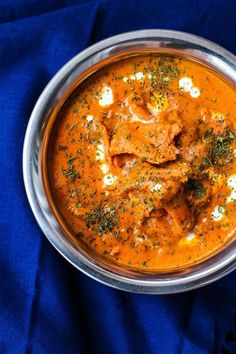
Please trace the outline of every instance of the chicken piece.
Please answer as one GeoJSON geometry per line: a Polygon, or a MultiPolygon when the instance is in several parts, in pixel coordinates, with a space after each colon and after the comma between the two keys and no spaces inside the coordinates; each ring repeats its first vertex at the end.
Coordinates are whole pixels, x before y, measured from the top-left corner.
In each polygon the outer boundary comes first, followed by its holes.
{"type": "Polygon", "coordinates": [[[169,245],[174,243],[178,241],[179,237],[173,234],[169,223],[165,214],[162,217],[158,218],[151,217],[143,220],[143,223],[139,225],[136,225],[134,233],[135,241],[137,243],[142,243],[147,246],[151,248],[156,247],[160,248],[161,247],[168,244],[169,245]]]}
{"type": "Polygon", "coordinates": [[[146,124],[155,122],[156,120],[146,109],[139,105],[135,104],[131,104],[129,107],[129,111],[131,115],[129,119],[128,118],[129,123],[138,122],[140,122],[146,124]]]}
{"type": "Polygon", "coordinates": [[[165,111],[161,111],[153,117],[145,106],[145,100],[141,99],[141,106],[133,102],[133,94],[127,99],[130,115],[117,126],[111,141],[111,155],[127,153],[133,154],[151,163],[157,164],[168,161],[175,160],[178,153],[178,150],[174,143],[174,138],[179,134],[182,129],[182,124],[177,110],[165,111]]]}
{"type": "Polygon", "coordinates": [[[117,172],[118,180],[116,184],[117,188],[117,192],[121,195],[126,195],[131,191],[136,190],[140,195],[140,199],[144,199],[151,198],[155,209],[161,209],[165,203],[172,199],[173,197],[178,191],[184,182],[188,181],[188,176],[191,172],[190,168],[186,163],[176,162],[161,168],[156,167],[133,156],[125,155],[121,155],[113,158],[117,167],[117,172]]]}
{"type": "Polygon", "coordinates": [[[139,119],[144,119],[148,120],[157,121],[162,113],[168,113],[174,110],[177,107],[174,96],[169,92],[168,93],[161,89],[155,90],[149,88],[145,92],[141,98],[138,101],[138,105],[133,104],[137,103],[136,95],[130,95],[127,101],[131,107],[133,103],[132,113],[136,114],[139,119]],[[142,108],[140,110],[137,108],[142,108]]]}
{"type": "Polygon", "coordinates": [[[159,92],[148,91],[144,96],[138,96],[132,93],[123,101],[118,100],[116,104],[115,102],[110,109],[104,111],[102,116],[99,119],[106,127],[110,135],[114,133],[120,125],[127,123],[132,123],[137,122],[145,124],[156,123],[162,121],[163,123],[170,122],[174,123],[179,122],[179,115],[173,102],[173,97],[168,97],[163,94],[159,92]],[[173,117],[169,121],[169,116],[173,117]]]}
{"type": "Polygon", "coordinates": [[[159,121],[159,113],[166,109],[168,106],[168,99],[161,94],[157,92],[153,93],[152,91],[148,91],[143,97],[139,97],[138,104],[137,101],[137,97],[132,93],[126,100],[126,104],[129,108],[130,116],[126,118],[128,118],[127,122],[132,123],[130,122],[134,122],[151,123],[159,121]]]}
{"type": "MultiPolygon", "coordinates": [[[[113,162],[116,169],[116,175],[118,176],[118,180],[116,184],[116,191],[120,196],[120,197],[130,201],[129,205],[131,206],[130,213],[132,214],[135,221],[135,228],[138,233],[142,235],[142,241],[143,243],[145,238],[144,225],[149,218],[155,219],[155,218],[159,219],[163,217],[167,218],[163,224],[168,225],[168,230],[171,231],[172,227],[178,230],[177,234],[180,235],[180,228],[181,220],[179,223],[176,221],[178,217],[177,212],[173,222],[170,221],[173,219],[167,217],[168,215],[165,208],[166,204],[171,211],[171,201],[182,187],[183,184],[188,180],[188,176],[192,171],[186,163],[176,162],[168,164],[165,167],[159,168],[141,160],[132,155],[125,154],[113,157],[113,162]],[[172,226],[176,224],[178,226],[172,226]]],[[[185,215],[188,215],[186,211],[185,215]]]]}
{"type": "Polygon", "coordinates": [[[192,229],[194,217],[189,208],[188,203],[182,192],[184,183],[187,182],[188,178],[192,171],[188,164],[180,162],[176,162],[168,164],[164,167],[158,168],[131,155],[118,155],[113,158],[114,163],[117,169],[120,169],[121,178],[118,184],[119,193],[125,198],[129,198],[133,206],[132,214],[135,220],[135,230],[138,236],[140,242],[147,242],[155,235],[154,239],[162,240],[161,243],[171,243],[177,240],[187,232],[192,229]]]}
{"type": "Polygon", "coordinates": [[[170,216],[165,210],[158,218],[152,215],[148,218],[144,218],[141,224],[136,225],[134,235],[136,242],[141,243],[152,248],[156,248],[160,249],[162,246],[169,245],[173,245],[179,242],[182,237],[186,231],[181,229],[179,225],[179,219],[172,212],[173,220],[170,216]]]}
{"type": "Polygon", "coordinates": [[[193,130],[185,131],[185,129],[184,128],[181,134],[178,138],[177,145],[179,149],[179,156],[180,158],[191,166],[193,174],[197,176],[199,173],[200,168],[203,163],[204,159],[207,155],[209,150],[209,146],[202,141],[201,133],[198,128],[194,128],[193,130]]]}
{"type": "Polygon", "coordinates": [[[205,157],[207,156],[209,147],[201,141],[197,141],[197,142],[193,141],[187,145],[187,143],[182,145],[179,156],[191,166],[194,177],[195,175],[199,175],[199,170],[201,166],[203,163],[205,157]]]}
{"type": "Polygon", "coordinates": [[[174,137],[181,132],[182,125],[178,122],[172,124],[166,123],[155,123],[145,124],[138,122],[133,123],[125,123],[118,127],[111,140],[110,152],[111,156],[119,154],[124,154],[126,153],[136,155],[144,160],[154,164],[158,164],[169,161],[175,160],[179,151],[174,144],[174,137]]]}
{"type": "Polygon", "coordinates": [[[168,215],[168,221],[172,230],[173,234],[177,236],[183,236],[184,234],[192,229],[194,220],[188,204],[186,199],[183,194],[184,193],[179,193],[178,195],[163,207],[167,213],[168,215]]]}
{"type": "Polygon", "coordinates": [[[186,200],[182,193],[179,193],[173,200],[168,203],[161,209],[151,212],[147,217],[147,213],[142,215],[142,218],[136,222],[135,227],[134,235],[137,241],[144,243],[148,243],[151,241],[156,243],[160,246],[167,244],[173,244],[179,241],[181,237],[191,230],[194,224],[194,219],[190,209],[186,200]]]}

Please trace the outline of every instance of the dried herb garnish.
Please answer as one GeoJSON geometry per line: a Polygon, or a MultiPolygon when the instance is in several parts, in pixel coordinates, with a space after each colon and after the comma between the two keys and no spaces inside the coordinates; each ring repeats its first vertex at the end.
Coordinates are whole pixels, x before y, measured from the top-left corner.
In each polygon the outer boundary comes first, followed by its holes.
{"type": "Polygon", "coordinates": [[[158,89],[165,88],[171,80],[178,78],[179,74],[179,72],[177,68],[177,63],[175,59],[170,57],[171,58],[161,57],[160,59],[149,65],[144,68],[144,73],[149,77],[151,84],[151,85],[154,89],[158,89]]]}
{"type": "Polygon", "coordinates": [[[197,199],[201,199],[205,197],[206,193],[206,190],[202,182],[198,180],[194,179],[189,179],[189,180],[186,185],[188,190],[193,192],[193,196],[197,199]]]}
{"type": "Polygon", "coordinates": [[[210,147],[207,156],[204,158],[202,167],[214,166],[219,167],[225,166],[231,163],[234,157],[233,153],[233,149],[231,146],[231,144],[235,138],[235,136],[229,128],[225,128],[224,133],[220,135],[215,134],[212,128],[210,128],[204,133],[203,140],[205,143],[210,145],[210,147]]]}
{"type": "Polygon", "coordinates": [[[62,172],[63,176],[68,177],[70,182],[74,182],[76,178],[81,178],[79,172],[75,171],[75,169],[74,162],[75,158],[71,158],[67,160],[68,168],[66,169],[62,168],[61,170],[61,174],[62,172]]]}
{"type": "Polygon", "coordinates": [[[99,208],[99,207],[92,210],[85,215],[85,219],[87,223],[87,227],[89,228],[93,227],[93,230],[99,234],[100,235],[102,235],[108,232],[112,232],[118,221],[118,218],[116,214],[116,210],[112,208],[99,208]]]}

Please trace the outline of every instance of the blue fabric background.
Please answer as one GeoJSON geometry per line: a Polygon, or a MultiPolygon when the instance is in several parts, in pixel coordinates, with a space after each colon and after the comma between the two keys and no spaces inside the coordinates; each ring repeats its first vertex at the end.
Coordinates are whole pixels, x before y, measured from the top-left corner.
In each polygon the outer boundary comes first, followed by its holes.
{"type": "Polygon", "coordinates": [[[235,0],[167,0],[163,1],[105,0],[98,1],[54,0],[43,1],[29,0],[0,0],[0,179],[1,183],[0,196],[0,353],[64,353],[138,354],[143,353],[185,354],[222,353],[222,345],[232,353],[236,353],[234,318],[236,311],[236,272],[209,286],[189,293],[167,296],[148,296],[124,293],[99,284],[78,272],[57,253],[42,234],[33,217],[26,198],[22,178],[22,146],[27,123],[33,107],[41,91],[59,68],[73,56],[87,46],[108,36],[131,30],[147,28],[167,28],[191,32],[215,41],[236,54],[235,20],[236,4],[235,0]],[[231,333],[225,343],[227,331],[231,333]]]}

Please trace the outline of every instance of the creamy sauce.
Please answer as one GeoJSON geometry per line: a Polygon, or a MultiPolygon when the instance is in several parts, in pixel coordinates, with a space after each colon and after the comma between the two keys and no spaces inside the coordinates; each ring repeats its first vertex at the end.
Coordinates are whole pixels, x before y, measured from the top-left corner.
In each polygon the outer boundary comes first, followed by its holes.
{"type": "Polygon", "coordinates": [[[153,55],[140,55],[107,66],[82,83],[61,111],[53,128],[48,149],[48,176],[54,201],[78,242],[83,242],[100,254],[126,266],[157,270],[166,270],[193,264],[221,249],[227,241],[235,237],[236,219],[236,172],[235,151],[236,147],[235,130],[236,108],[236,94],[234,89],[209,69],[186,59],[153,55]]]}

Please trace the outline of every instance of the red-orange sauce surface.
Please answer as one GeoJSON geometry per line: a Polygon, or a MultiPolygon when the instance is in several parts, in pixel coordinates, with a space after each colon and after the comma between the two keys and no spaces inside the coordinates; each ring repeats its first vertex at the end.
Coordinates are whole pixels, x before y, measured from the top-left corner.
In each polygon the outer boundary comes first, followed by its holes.
{"type": "Polygon", "coordinates": [[[167,270],[194,264],[214,253],[235,237],[236,219],[236,165],[235,161],[236,93],[234,88],[208,68],[187,59],[162,55],[149,54],[131,57],[106,66],[81,83],[65,104],[54,124],[47,153],[49,183],[54,202],[78,241],[83,242],[100,254],[122,265],[150,270],[167,270]]]}

